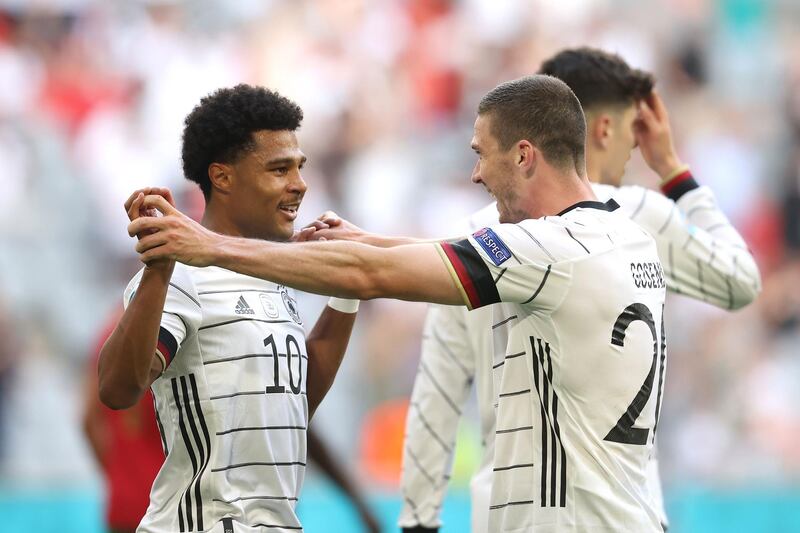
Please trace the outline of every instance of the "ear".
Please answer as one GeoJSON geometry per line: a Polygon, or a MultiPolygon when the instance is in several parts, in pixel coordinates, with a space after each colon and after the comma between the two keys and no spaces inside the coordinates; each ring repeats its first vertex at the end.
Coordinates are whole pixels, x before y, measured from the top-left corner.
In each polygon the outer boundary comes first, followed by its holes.
{"type": "Polygon", "coordinates": [[[234,170],[230,165],[219,163],[212,163],[208,169],[208,175],[213,189],[225,194],[229,192],[232,186],[234,170]]]}
{"type": "Polygon", "coordinates": [[[587,142],[591,143],[594,147],[602,149],[607,149],[614,133],[613,128],[614,125],[610,115],[606,113],[597,113],[589,122],[587,142]]]}
{"type": "Polygon", "coordinates": [[[528,140],[522,140],[518,142],[516,147],[517,151],[515,163],[525,176],[532,175],[538,162],[539,153],[533,145],[528,140]]]}

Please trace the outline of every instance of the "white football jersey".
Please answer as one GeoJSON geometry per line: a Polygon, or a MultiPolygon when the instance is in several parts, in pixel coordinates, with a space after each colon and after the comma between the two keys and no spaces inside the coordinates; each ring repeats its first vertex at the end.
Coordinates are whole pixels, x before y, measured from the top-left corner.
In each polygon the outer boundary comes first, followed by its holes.
{"type": "MultiPolygon", "coordinates": [[[[461,307],[432,305],[426,319],[421,356],[428,373],[420,371],[415,379],[407,421],[401,485],[404,501],[399,521],[400,526],[422,525],[431,528],[440,526],[439,514],[451,466],[459,413],[467,399],[473,382],[477,391],[483,449],[480,471],[471,481],[472,503],[472,529],[474,533],[488,532],[488,513],[497,399],[493,388],[502,375],[502,367],[493,370],[493,352],[507,343],[509,323],[503,320],[514,313],[504,310],[504,303],[471,311],[461,307]],[[432,434],[437,446],[429,444],[432,434]]],[[[739,307],[751,301],[760,292],[760,276],[757,265],[741,237],[717,206],[712,190],[701,186],[671,197],[637,186],[615,187],[592,183],[595,193],[602,202],[613,196],[620,205],[620,210],[653,236],[664,266],[668,290],[710,303],[721,308],[739,307]]],[[[490,204],[472,215],[467,222],[464,233],[499,223],[495,204],[490,204]]],[[[661,495],[656,455],[650,465],[648,478],[663,524],[667,523],[661,495]]]]}
{"type": "MultiPolygon", "coordinates": [[[[165,371],[152,385],[158,422],[166,457],[152,487],[149,507],[137,531],[143,533],[203,532],[225,533],[303,530],[295,513],[306,464],[306,431],[309,414],[306,393],[307,357],[304,332],[292,289],[216,267],[197,268],[176,264],[164,306],[157,352],[164,359],[165,371]]],[[[141,271],[130,283],[125,293],[125,306],[134,296],[141,277],[141,271]]]]}
{"type": "Polygon", "coordinates": [[[662,318],[666,284],[653,238],[624,215],[614,212],[619,206],[613,202],[581,202],[558,215],[482,229],[467,239],[437,245],[470,309],[505,301],[505,309],[514,313],[504,318],[509,338],[502,358],[493,365],[502,369],[498,393],[493,482],[489,519],[490,530],[510,532],[615,531],[661,531],[658,514],[645,482],[661,400],[666,354],[662,318]]]}

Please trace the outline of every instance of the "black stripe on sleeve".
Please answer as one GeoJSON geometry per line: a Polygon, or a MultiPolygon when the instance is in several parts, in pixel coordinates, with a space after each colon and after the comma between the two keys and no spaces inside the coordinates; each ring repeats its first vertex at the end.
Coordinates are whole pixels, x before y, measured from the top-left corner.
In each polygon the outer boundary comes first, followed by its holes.
{"type": "Polygon", "coordinates": [[[489,269],[477,250],[472,245],[468,239],[462,239],[451,244],[452,249],[461,261],[469,278],[478,294],[479,300],[481,305],[487,305],[500,302],[501,300],[492,275],[489,269]]]}
{"type": "Polygon", "coordinates": [[[671,199],[676,202],[685,194],[699,187],[699,185],[696,181],[693,176],[690,175],[689,177],[671,189],[669,191],[666,195],[671,199]]]}
{"type": "MultiPolygon", "coordinates": [[[[165,360],[165,365],[168,366],[172,361],[177,351],[178,347],[177,341],[171,333],[165,327],[160,327],[158,336],[157,345],[160,348],[165,348],[165,350],[161,350],[165,360]],[[163,353],[165,351],[168,353],[163,353]]],[[[186,334],[190,333],[187,329],[186,334]]]]}

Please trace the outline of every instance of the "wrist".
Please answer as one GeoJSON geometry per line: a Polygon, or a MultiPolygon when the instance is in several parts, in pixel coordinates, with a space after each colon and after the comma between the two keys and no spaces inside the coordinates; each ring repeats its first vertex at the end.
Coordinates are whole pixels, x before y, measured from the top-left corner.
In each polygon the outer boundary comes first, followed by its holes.
{"type": "Polygon", "coordinates": [[[168,281],[171,277],[174,270],[175,264],[175,260],[158,260],[145,264],[143,276],[154,276],[164,278],[168,281]]]}
{"type": "Polygon", "coordinates": [[[353,314],[357,312],[360,304],[360,300],[350,299],[344,299],[335,297],[331,297],[328,302],[328,307],[340,312],[344,313],[353,314]]]}
{"type": "Polygon", "coordinates": [[[680,159],[675,156],[671,156],[666,158],[661,162],[653,166],[653,168],[661,178],[662,183],[665,183],[677,175],[688,167],[682,163],[680,159]]]}

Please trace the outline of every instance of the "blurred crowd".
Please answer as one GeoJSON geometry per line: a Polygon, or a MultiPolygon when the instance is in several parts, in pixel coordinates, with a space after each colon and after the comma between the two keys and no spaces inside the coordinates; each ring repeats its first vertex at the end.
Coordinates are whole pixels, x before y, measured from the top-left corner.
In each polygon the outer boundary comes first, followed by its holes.
{"type": "MultiPolygon", "coordinates": [[[[620,53],[632,65],[653,71],[670,113],[678,151],[700,182],[709,186],[757,256],[764,280],[764,292],[754,305],[732,315],[680,297],[670,298],[667,330],[670,354],[660,436],[662,470],[668,483],[788,482],[800,478],[800,261],[800,8],[796,0],[559,0],[271,0],[138,0],[0,0],[0,358],[0,482],[66,485],[90,482],[95,471],[80,430],[81,389],[95,334],[120,303],[124,285],[138,268],[122,205],[131,190],[146,185],[171,186],[183,208],[198,213],[203,197],[182,177],[179,154],[182,120],[205,93],[241,82],[266,85],[296,100],[306,112],[299,140],[309,159],[304,176],[310,187],[299,218],[303,224],[329,208],[371,231],[419,236],[448,236],[463,218],[489,201],[482,188],[469,183],[475,154],[468,148],[478,99],[499,82],[535,72],[541,60],[566,46],[591,45],[620,53]]],[[[352,442],[372,408],[408,396],[416,369],[424,305],[375,300],[362,306],[355,338],[338,380],[314,421],[351,465],[362,463],[362,450],[352,442]]],[[[628,165],[627,181],[656,186],[657,181],[637,154],[628,165]]],[[[309,324],[324,300],[311,296],[302,304],[309,324]]]]}

